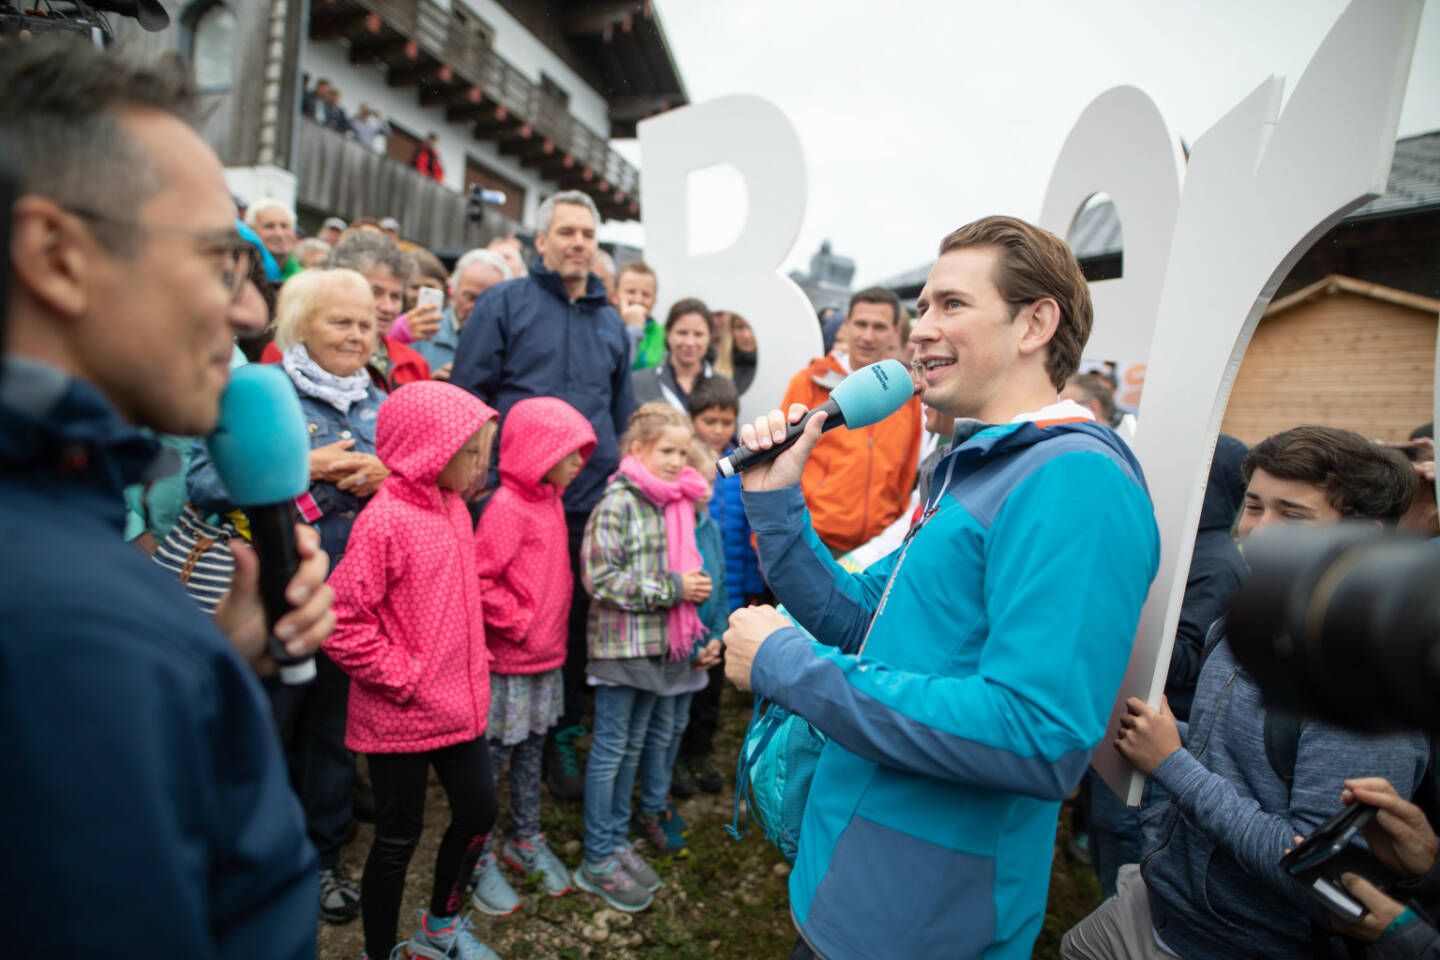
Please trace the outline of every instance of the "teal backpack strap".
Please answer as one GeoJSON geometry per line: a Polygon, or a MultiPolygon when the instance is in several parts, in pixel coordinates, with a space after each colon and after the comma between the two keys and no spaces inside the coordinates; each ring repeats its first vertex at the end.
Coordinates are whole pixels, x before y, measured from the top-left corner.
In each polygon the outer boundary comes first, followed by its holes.
{"type": "Polygon", "coordinates": [[[748,800],[750,772],[756,760],[765,750],[782,724],[769,715],[773,707],[757,696],[754,701],[754,711],[739,754],[732,821],[726,825],[726,830],[733,839],[743,839],[748,832],[749,816],[748,800]],[[744,820],[742,824],[742,803],[744,820]]]}

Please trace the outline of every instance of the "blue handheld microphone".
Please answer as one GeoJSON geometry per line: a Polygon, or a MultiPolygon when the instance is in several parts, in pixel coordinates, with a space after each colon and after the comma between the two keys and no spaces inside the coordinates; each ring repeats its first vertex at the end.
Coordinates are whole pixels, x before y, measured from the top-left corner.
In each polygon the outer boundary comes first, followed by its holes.
{"type": "Polygon", "coordinates": [[[748,447],[741,447],[717,462],[717,472],[722,477],[730,477],[758,464],[767,462],[794,444],[800,437],[811,418],[823,410],[827,415],[822,432],[844,425],[851,429],[872,425],[900,410],[916,393],[915,384],[905,366],[895,359],[888,359],[868,365],[853,373],[832,390],[829,401],[807,412],[798,423],[789,425],[785,439],[768,449],[751,451],[748,447]]]}
{"type": "MultiPolygon", "coordinates": [[[[232,501],[243,511],[249,521],[253,546],[259,558],[259,588],[269,628],[293,608],[284,593],[300,564],[295,541],[296,512],[293,500],[309,488],[309,440],[305,419],[292,384],[279,367],[252,364],[233,369],[231,382],[221,398],[219,423],[205,443],[232,501]]],[[[316,675],[313,657],[293,658],[272,632],[269,642],[271,654],[279,665],[281,681],[291,685],[307,683],[316,675]]]]}

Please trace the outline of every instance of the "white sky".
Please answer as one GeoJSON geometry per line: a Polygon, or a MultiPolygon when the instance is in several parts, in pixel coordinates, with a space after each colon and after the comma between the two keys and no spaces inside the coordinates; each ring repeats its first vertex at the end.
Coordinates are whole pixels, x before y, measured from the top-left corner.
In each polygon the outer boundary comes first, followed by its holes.
{"type": "MultiPolygon", "coordinates": [[[[785,268],[804,268],[823,238],[857,262],[856,287],[926,263],[944,233],[979,216],[1000,212],[1035,219],[1063,140],[1087,103],[1117,84],[1137,85],[1157,102],[1173,130],[1192,142],[1271,73],[1287,78],[1286,96],[1345,5],[1344,0],[889,0],[655,0],[692,103],[734,93],[751,93],[770,99],[790,118],[803,144],[809,180],[805,221],[785,268]]],[[[1440,129],[1440,0],[1431,0],[1422,20],[1399,132],[1403,135],[1440,129]]],[[[744,207],[738,175],[708,180],[694,219],[713,227],[706,248],[724,247],[738,232],[744,207]]],[[[643,230],[638,223],[607,225],[601,238],[643,245],[643,230]]],[[[643,167],[638,141],[616,141],[617,148],[643,167]]]]}

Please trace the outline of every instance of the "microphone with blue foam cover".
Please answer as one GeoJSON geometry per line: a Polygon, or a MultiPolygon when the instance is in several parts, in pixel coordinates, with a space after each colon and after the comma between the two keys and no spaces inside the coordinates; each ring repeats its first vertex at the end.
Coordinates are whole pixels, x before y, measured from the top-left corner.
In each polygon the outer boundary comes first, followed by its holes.
{"type": "Polygon", "coordinates": [[[916,394],[916,386],[905,366],[895,359],[887,359],[866,366],[852,373],[831,391],[830,398],[823,404],[807,412],[799,422],[788,426],[785,440],[767,449],[757,450],[741,447],[717,462],[717,472],[722,477],[729,477],[772,459],[797,441],[811,418],[823,410],[827,414],[822,433],[842,425],[852,429],[873,425],[899,410],[916,394]]]}
{"type": "MultiPolygon", "coordinates": [[[[268,625],[272,631],[277,621],[293,608],[284,595],[300,564],[295,542],[296,512],[294,499],[308,490],[310,442],[305,418],[290,380],[278,366],[252,364],[233,369],[230,383],[221,398],[218,425],[205,443],[231,501],[245,513],[250,525],[251,541],[259,560],[259,589],[268,625]]],[[[271,632],[270,652],[279,665],[281,680],[289,685],[307,683],[316,675],[313,657],[295,659],[271,632]]]]}

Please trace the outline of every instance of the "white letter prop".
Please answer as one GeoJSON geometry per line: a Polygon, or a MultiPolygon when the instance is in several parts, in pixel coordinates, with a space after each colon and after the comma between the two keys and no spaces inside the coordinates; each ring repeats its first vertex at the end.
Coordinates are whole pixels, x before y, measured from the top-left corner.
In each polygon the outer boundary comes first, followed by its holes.
{"type": "Polygon", "coordinates": [[[1102,190],[1110,195],[1124,230],[1123,276],[1116,279],[1092,282],[1090,289],[1096,319],[1085,355],[1130,362],[1142,361],[1148,356],[1180,200],[1185,159],[1178,139],[1171,134],[1157,105],[1140,89],[1124,85],[1101,94],[1082,113],[1066,139],[1046,193],[1039,225],[1060,237],[1067,237],[1088,200],[1102,190]]]}
{"type": "MultiPolygon", "coordinates": [[[[1110,745],[1128,696],[1144,697],[1153,707],[1160,703],[1210,462],[1229,392],[1251,336],[1276,288],[1307,249],[1347,213],[1385,191],[1423,0],[1354,0],[1329,32],[1281,113],[1282,80],[1269,78],[1196,141],[1190,157],[1158,305],[1135,449],[1146,473],[1162,540],[1162,561],[1146,603],[1107,738],[1092,761],[1118,795],[1136,805],[1142,781],[1110,745]]],[[[1132,332],[1144,318],[1131,318],[1126,325],[1132,332]]],[[[1127,264],[1133,249],[1127,226],[1127,264]]]]}
{"type": "Polygon", "coordinates": [[[747,318],[757,333],[757,375],[741,403],[741,419],[754,419],[778,404],[791,377],[810,359],[824,353],[820,331],[810,302],[795,283],[777,271],[794,244],[802,222],[806,199],[805,165],[800,141],[788,119],[773,104],[754,96],[734,95],[671,111],[638,124],[643,163],[642,204],[647,260],[657,273],[661,297],[655,316],[663,316],[670,303],[683,297],[700,297],[710,308],[732,310],[747,318]],[[688,253],[687,179],[692,172],[720,164],[733,165],[745,180],[750,199],[748,216],[738,238],[724,250],[697,256],[688,253]]]}

